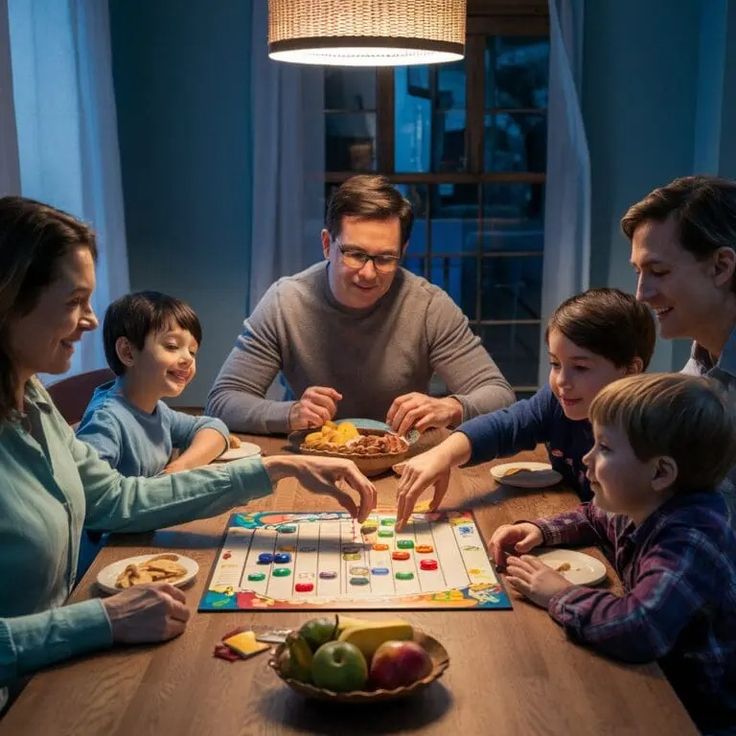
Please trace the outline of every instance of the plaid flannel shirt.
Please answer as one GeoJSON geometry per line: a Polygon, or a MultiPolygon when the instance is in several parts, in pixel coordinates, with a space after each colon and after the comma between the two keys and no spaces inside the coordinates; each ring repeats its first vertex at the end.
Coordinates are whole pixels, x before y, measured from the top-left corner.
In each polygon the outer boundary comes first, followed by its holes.
{"type": "Polygon", "coordinates": [[[700,728],[736,727],[736,536],[727,524],[725,505],[721,495],[710,491],[676,496],[656,510],[638,528],[625,516],[606,513],[590,502],[564,514],[534,522],[543,532],[545,545],[600,545],[617,571],[625,591],[623,596],[585,586],[574,586],[554,596],[547,605],[550,614],[574,640],[620,660],[637,663],[657,660],[700,728]]]}

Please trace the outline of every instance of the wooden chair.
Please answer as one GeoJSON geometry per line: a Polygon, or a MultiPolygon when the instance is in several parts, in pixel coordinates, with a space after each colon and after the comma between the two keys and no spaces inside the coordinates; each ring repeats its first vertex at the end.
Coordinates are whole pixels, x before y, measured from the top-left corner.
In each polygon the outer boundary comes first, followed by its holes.
{"type": "Polygon", "coordinates": [[[49,393],[54,403],[62,415],[70,425],[76,426],[81,419],[95,389],[102,384],[115,378],[113,371],[107,368],[91,371],[64,379],[47,387],[49,393]]]}

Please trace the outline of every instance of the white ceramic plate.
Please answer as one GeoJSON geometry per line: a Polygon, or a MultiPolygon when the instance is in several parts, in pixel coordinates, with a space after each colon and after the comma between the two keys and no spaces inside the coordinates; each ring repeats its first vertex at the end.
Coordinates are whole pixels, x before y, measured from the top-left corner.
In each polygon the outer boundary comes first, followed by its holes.
{"type": "Polygon", "coordinates": [[[240,446],[236,448],[231,448],[218,457],[215,461],[223,461],[223,462],[252,457],[255,457],[261,454],[261,448],[256,444],[249,442],[241,442],[240,446]]]}
{"type": "Polygon", "coordinates": [[[523,488],[539,488],[553,485],[559,482],[562,477],[557,471],[553,470],[549,463],[527,461],[525,462],[514,462],[494,466],[490,470],[491,475],[496,481],[505,485],[523,488]]]}
{"type": "MultiPolygon", "coordinates": [[[[122,571],[130,564],[139,564],[166,552],[166,551],[153,554],[140,555],[126,558],[112,563],[101,570],[98,574],[97,579],[97,583],[100,588],[106,592],[111,593],[119,593],[122,589],[116,587],[115,582],[122,571]]],[[[186,574],[180,578],[172,581],[161,581],[164,582],[169,582],[177,587],[183,587],[194,579],[199,569],[198,564],[194,559],[178,554],[176,562],[186,569],[186,574]]]]}
{"type": "Polygon", "coordinates": [[[580,585],[594,585],[606,579],[607,574],[605,565],[597,559],[587,554],[578,551],[558,548],[538,548],[530,553],[554,569],[559,571],[561,575],[572,583],[580,585]],[[569,564],[569,569],[557,570],[561,566],[565,567],[569,564]]]}

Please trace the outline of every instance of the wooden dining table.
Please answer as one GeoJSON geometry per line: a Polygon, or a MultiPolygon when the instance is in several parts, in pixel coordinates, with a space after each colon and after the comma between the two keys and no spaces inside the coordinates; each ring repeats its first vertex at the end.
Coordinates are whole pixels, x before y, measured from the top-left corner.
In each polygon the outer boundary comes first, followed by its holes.
{"type": "MultiPolygon", "coordinates": [[[[285,685],[268,666],[268,653],[232,663],[213,657],[213,649],[227,631],[240,626],[275,629],[296,628],[316,614],[307,611],[198,613],[196,609],[223,540],[228,513],[145,534],[112,535],[71,596],[73,602],[100,595],[94,580],[103,567],[124,557],[169,550],[194,558],[201,568],[195,582],[184,591],[193,614],[183,635],[171,641],[155,645],[119,646],[37,672],[0,722],[0,736],[103,734],[107,736],[271,734],[475,734],[513,735],[698,734],[694,725],[657,664],[633,665],[612,661],[570,641],[548,614],[511,592],[513,610],[457,611],[403,611],[398,614],[442,642],[449,654],[450,666],[441,678],[407,700],[365,705],[333,704],[305,699],[285,685]]],[[[472,509],[485,540],[503,523],[553,514],[574,507],[578,497],[562,487],[523,490],[495,484],[488,463],[453,471],[443,508],[472,509]]],[[[337,502],[329,496],[310,493],[292,479],[284,479],[270,496],[250,502],[244,510],[337,511],[337,502]]],[[[381,506],[394,506],[398,477],[392,474],[374,479],[381,506]]],[[[284,451],[285,438],[242,436],[270,455],[284,451]]],[[[602,584],[619,593],[621,586],[607,561],[608,579],[602,584]]],[[[516,457],[521,460],[544,460],[543,448],[516,457]]],[[[437,436],[427,432],[422,443],[437,442],[437,436]]],[[[588,552],[606,562],[599,549],[584,548],[588,552]]],[[[367,612],[359,616],[378,619],[387,614],[367,612]]]]}

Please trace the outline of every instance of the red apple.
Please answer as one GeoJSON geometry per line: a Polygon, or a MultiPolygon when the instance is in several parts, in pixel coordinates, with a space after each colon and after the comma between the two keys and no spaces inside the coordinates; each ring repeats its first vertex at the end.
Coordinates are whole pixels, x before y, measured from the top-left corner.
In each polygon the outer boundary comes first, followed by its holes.
{"type": "Polygon", "coordinates": [[[374,688],[394,689],[398,687],[408,685],[429,675],[433,667],[431,658],[425,649],[415,641],[388,641],[380,645],[373,656],[370,669],[369,682],[374,688]]]}

